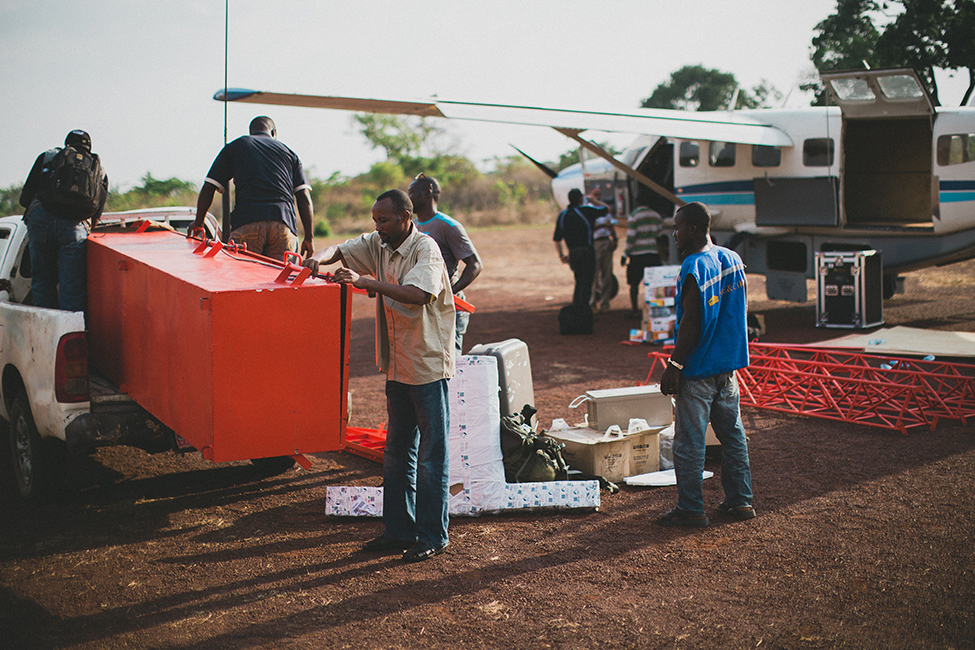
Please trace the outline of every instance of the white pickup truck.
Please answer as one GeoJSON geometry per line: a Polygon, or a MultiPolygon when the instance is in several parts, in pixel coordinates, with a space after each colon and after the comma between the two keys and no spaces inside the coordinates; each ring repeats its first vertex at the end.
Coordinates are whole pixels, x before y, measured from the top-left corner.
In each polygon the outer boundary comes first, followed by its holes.
{"type": "MultiPolygon", "coordinates": [[[[69,312],[32,306],[30,258],[27,242],[27,227],[20,216],[0,217],[0,278],[9,280],[10,288],[0,291],[0,414],[9,425],[10,453],[14,478],[21,497],[32,501],[49,489],[57,471],[58,445],[64,446],[73,454],[89,453],[99,446],[121,444],[140,448],[152,453],[179,448],[175,434],[101,376],[89,374],[85,320],[82,312],[69,312]]],[[[164,208],[103,215],[102,223],[110,226],[113,222],[149,219],[185,230],[195,215],[194,208],[164,208]]],[[[210,237],[218,237],[217,223],[210,214],[205,224],[210,237]]]]}

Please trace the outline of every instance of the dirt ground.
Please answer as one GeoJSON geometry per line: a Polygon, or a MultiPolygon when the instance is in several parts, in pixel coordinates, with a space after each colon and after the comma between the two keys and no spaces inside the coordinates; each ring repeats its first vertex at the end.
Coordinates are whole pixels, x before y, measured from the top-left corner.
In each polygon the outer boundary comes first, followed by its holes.
{"type": "MultiPolygon", "coordinates": [[[[7,648],[715,648],[975,648],[975,426],[943,421],[934,432],[918,428],[907,435],[865,426],[790,416],[748,408],[742,413],[749,436],[757,519],[739,523],[713,516],[710,528],[694,531],[657,527],[652,520],[675,504],[676,488],[622,488],[618,494],[603,493],[600,510],[507,514],[451,519],[449,552],[418,565],[356,551],[383,528],[378,519],[326,518],[323,505],[327,486],[381,484],[380,464],[346,453],[316,454],[311,468],[263,478],[247,463],[214,465],[195,455],[148,455],[133,449],[104,449],[64,471],[65,492],[53,502],[29,508],[5,496],[0,507],[0,647],[7,648]]],[[[625,319],[628,299],[619,295],[588,338],[557,335],[556,310],[571,297],[571,272],[557,261],[547,227],[472,232],[487,268],[467,296],[477,306],[466,345],[520,338],[529,344],[537,408],[544,427],[554,418],[580,419],[567,404],[586,390],[633,385],[647,378],[649,346],[620,345],[635,322],[625,319]]],[[[908,275],[906,292],[885,303],[886,324],[975,332],[975,261],[908,275]]],[[[375,428],[384,421],[383,380],[373,367],[373,302],[359,295],[354,304],[351,425],[375,428]]],[[[811,342],[849,333],[814,328],[814,306],[766,302],[761,278],[751,277],[752,310],[766,316],[768,342],[811,342]]],[[[722,500],[719,458],[710,457],[704,495],[710,509],[722,500]]]]}

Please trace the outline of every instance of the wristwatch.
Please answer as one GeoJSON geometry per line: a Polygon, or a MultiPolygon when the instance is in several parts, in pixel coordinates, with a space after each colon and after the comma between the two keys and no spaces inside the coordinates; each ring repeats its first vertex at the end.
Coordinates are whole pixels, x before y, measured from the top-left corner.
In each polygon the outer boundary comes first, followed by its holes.
{"type": "Polygon", "coordinates": [[[683,365],[683,364],[677,362],[671,358],[667,358],[667,363],[675,368],[680,371],[682,371],[684,366],[683,365]]]}

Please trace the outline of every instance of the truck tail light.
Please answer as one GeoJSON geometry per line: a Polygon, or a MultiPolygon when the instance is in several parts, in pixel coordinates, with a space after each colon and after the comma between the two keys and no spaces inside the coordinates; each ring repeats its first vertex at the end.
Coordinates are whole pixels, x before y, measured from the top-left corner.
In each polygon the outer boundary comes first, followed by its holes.
{"type": "Polygon", "coordinates": [[[88,350],[85,332],[74,332],[62,336],[57,346],[55,377],[55,392],[57,401],[63,403],[71,403],[89,401],[88,366],[88,350]]]}

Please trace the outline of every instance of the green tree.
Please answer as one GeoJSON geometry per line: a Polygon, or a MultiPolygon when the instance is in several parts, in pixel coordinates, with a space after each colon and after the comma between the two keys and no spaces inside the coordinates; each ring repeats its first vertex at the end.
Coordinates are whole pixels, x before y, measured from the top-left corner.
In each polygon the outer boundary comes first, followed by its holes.
{"type": "Polygon", "coordinates": [[[176,178],[172,178],[164,180],[154,178],[148,171],[141,179],[142,185],[134,187],[132,191],[147,197],[153,197],[168,198],[196,192],[196,186],[190,183],[176,178]]]}
{"type": "MultiPolygon", "coordinates": [[[[975,0],[905,0],[885,2],[870,0],[837,0],[836,12],[825,19],[816,26],[811,59],[819,72],[874,67],[910,67],[916,70],[927,87],[935,105],[940,105],[934,68],[956,69],[968,68],[970,85],[961,104],[968,103],[975,85],[975,0]]],[[[824,104],[827,100],[826,88],[817,80],[800,87],[817,92],[814,104],[824,104]]]]}
{"type": "Polygon", "coordinates": [[[373,146],[384,150],[388,161],[398,164],[405,159],[418,157],[424,144],[430,144],[434,136],[442,132],[442,128],[436,126],[425,118],[383,114],[357,114],[352,118],[359,126],[360,131],[373,146]]]}
{"type": "MultiPolygon", "coordinates": [[[[711,111],[728,108],[739,85],[734,75],[714,69],[707,69],[700,65],[683,67],[672,73],[669,80],[658,85],[650,96],[644,99],[641,105],[644,108],[658,108],[688,110],[711,111]]],[[[782,96],[773,86],[763,80],[761,84],[753,88],[751,92],[740,90],[734,108],[756,108],[767,105],[782,96]]]]}
{"type": "Polygon", "coordinates": [[[950,69],[966,68],[968,72],[969,84],[960,105],[967,106],[975,90],[975,0],[958,0],[954,3],[955,11],[944,17],[943,27],[943,37],[947,47],[945,62],[946,67],[950,69]]]}
{"type": "Polygon", "coordinates": [[[0,216],[6,216],[18,214],[22,214],[23,210],[19,203],[19,198],[23,188],[23,184],[18,184],[0,190],[0,216]]]}

